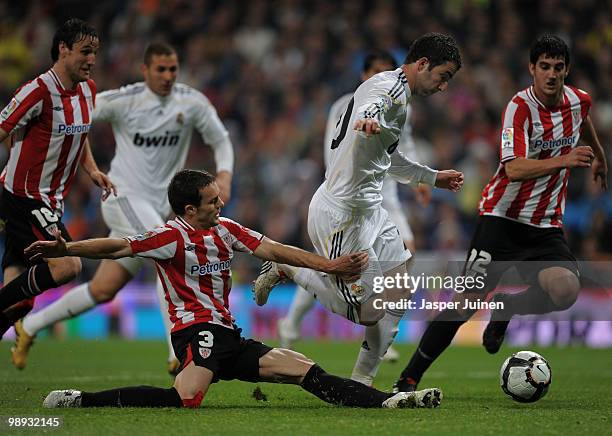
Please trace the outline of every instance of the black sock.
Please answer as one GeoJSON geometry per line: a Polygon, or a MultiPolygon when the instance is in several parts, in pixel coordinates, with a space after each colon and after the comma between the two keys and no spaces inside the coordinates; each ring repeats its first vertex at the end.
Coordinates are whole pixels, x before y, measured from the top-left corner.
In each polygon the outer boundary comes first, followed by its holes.
{"type": "Polygon", "coordinates": [[[512,315],[537,314],[543,314],[559,310],[546,292],[542,290],[540,286],[533,285],[524,291],[516,294],[508,294],[503,296],[504,308],[502,311],[496,311],[496,317],[499,312],[503,316],[505,316],[505,320],[509,320],[512,315]]]}
{"type": "Polygon", "coordinates": [[[327,373],[319,366],[316,364],[309,369],[302,382],[301,387],[326,402],[340,406],[370,408],[380,408],[385,400],[391,397],[393,394],[386,393],[367,386],[359,382],[332,375],[327,373]]]}
{"type": "Polygon", "coordinates": [[[51,274],[48,264],[45,263],[36,265],[31,267],[16,278],[4,286],[0,291],[0,311],[3,311],[16,303],[36,296],[47,290],[58,286],[51,274]]]}
{"type": "Polygon", "coordinates": [[[400,379],[411,379],[417,384],[424,373],[435,360],[450,344],[456,333],[461,326],[465,322],[457,311],[453,309],[446,309],[430,322],[422,337],[417,349],[414,353],[410,361],[401,374],[400,379]]]}
{"type": "Polygon", "coordinates": [[[0,311],[0,339],[13,324],[13,321],[3,312],[0,311]]]}
{"type": "Polygon", "coordinates": [[[126,387],[91,393],[87,392],[82,392],[81,403],[81,407],[182,407],[182,401],[178,393],[174,387],[167,389],[149,386],[137,386],[135,387],[126,387]]]}

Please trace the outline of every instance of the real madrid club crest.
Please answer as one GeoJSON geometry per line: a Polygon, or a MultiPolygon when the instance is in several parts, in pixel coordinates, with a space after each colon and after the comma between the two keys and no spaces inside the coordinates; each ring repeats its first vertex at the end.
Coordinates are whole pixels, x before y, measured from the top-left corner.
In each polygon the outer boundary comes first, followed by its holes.
{"type": "Polygon", "coordinates": [[[180,111],[177,115],[176,121],[177,123],[178,124],[182,126],[184,123],[184,118],[182,113],[180,111]]]}
{"type": "Polygon", "coordinates": [[[364,287],[356,283],[352,283],[350,287],[351,294],[352,294],[356,297],[362,297],[365,291],[364,287]]]}

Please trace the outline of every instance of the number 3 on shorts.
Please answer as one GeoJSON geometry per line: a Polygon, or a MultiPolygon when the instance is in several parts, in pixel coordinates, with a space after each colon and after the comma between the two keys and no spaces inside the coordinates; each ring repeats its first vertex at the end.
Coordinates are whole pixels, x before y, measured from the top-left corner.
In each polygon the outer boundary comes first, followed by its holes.
{"type": "Polygon", "coordinates": [[[212,333],[208,331],[201,331],[200,330],[199,335],[203,337],[203,340],[199,341],[199,346],[202,347],[208,348],[212,348],[213,344],[214,337],[212,333]]]}
{"type": "Polygon", "coordinates": [[[466,266],[466,275],[473,276],[479,274],[487,277],[486,267],[491,263],[492,258],[491,254],[484,250],[472,249],[466,266]]]}

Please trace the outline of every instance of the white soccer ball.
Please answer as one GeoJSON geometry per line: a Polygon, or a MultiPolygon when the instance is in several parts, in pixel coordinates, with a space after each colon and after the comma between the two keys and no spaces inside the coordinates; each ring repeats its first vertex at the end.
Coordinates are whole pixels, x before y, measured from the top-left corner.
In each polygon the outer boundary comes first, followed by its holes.
{"type": "Polygon", "coordinates": [[[551,368],[546,360],[540,354],[530,351],[520,351],[507,358],[503,364],[500,371],[500,383],[503,391],[516,401],[525,403],[534,402],[545,396],[548,391],[552,378],[551,368]]]}

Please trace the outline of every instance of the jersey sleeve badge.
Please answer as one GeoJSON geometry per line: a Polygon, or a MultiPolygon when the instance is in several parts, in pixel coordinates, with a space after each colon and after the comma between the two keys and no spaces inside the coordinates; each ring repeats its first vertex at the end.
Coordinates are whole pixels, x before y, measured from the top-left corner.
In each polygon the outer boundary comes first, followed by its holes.
{"type": "Polygon", "coordinates": [[[502,148],[513,148],[514,140],[514,128],[512,127],[507,127],[502,130],[502,148]]]}

